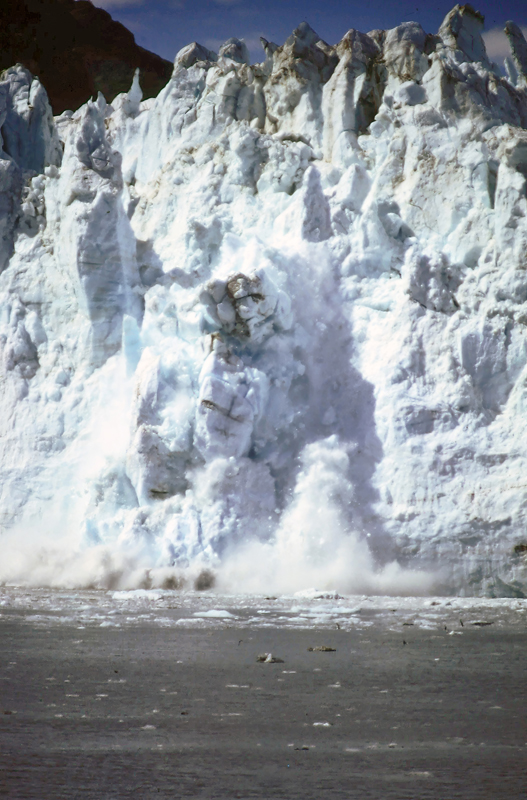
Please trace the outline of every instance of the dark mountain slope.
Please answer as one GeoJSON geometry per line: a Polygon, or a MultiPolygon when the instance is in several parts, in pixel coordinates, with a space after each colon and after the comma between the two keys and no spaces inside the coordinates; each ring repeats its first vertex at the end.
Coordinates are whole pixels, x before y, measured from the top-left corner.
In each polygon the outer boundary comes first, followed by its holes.
{"type": "Polygon", "coordinates": [[[119,93],[129,90],[136,67],[141,69],[141,84],[145,97],[155,96],[166,83],[172,73],[172,63],[138,46],[132,33],[103,10],[95,7],[87,0],[0,0],[0,70],[20,62],[41,80],[47,90],[55,115],[67,109],[74,110],[100,90],[109,102],[119,93]]]}

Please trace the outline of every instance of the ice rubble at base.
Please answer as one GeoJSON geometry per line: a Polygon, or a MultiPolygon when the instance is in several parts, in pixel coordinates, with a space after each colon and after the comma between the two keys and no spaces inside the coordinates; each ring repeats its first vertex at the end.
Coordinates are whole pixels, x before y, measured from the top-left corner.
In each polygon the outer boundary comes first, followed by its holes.
{"type": "Polygon", "coordinates": [[[263,40],[266,61],[250,66],[246,44],[231,38],[216,55],[194,42],[177,55],[172,79],[156,99],[142,102],[139,81],[109,107],[103,98],[53,120],[40,82],[19,65],[6,72],[0,84],[0,231],[0,336],[3,364],[0,427],[0,479],[3,534],[0,579],[72,585],[137,585],[150,567],[150,581],[159,586],[179,568],[228,563],[227,578],[236,587],[302,589],[313,585],[358,591],[423,590],[423,579],[396,566],[438,570],[445,590],[516,595],[527,590],[525,555],[527,440],[524,421],[527,404],[527,45],[518,26],[506,25],[511,47],[507,79],[488,60],[481,35],[482,18],[468,6],[455,6],[436,35],[426,34],[416,22],[364,34],[352,29],[333,48],[303,22],[282,47],[263,40]]]}

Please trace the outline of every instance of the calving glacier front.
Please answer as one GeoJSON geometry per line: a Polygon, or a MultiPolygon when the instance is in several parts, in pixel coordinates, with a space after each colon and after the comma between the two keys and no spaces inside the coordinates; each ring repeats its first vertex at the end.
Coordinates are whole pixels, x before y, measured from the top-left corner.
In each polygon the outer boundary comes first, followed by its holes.
{"type": "Polygon", "coordinates": [[[416,22],[364,34],[352,29],[332,48],[303,23],[281,48],[264,40],[265,62],[251,66],[244,43],[232,38],[215,54],[194,43],[178,53],[172,79],[156,99],[142,102],[138,80],[109,107],[103,98],[53,120],[40,82],[19,65],[5,72],[0,86],[1,342],[2,351],[0,580],[65,585],[173,585],[181,576],[212,567],[226,587],[285,590],[329,586],[345,591],[425,591],[432,572],[445,590],[515,595],[526,591],[527,412],[527,45],[517,25],[506,25],[511,47],[507,79],[489,62],[481,35],[483,20],[470,6],[455,6],[436,35],[427,35],[416,22]]]}

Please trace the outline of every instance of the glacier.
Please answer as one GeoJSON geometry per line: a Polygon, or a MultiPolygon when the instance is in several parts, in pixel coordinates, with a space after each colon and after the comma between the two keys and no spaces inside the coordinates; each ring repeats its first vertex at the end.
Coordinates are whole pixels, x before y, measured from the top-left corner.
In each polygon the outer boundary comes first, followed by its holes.
{"type": "Polygon", "coordinates": [[[511,49],[506,78],[485,54],[482,15],[466,5],[453,8],[435,35],[413,22],[365,34],[351,28],[336,46],[329,46],[304,22],[281,47],[262,39],[265,61],[251,65],[245,42],[231,38],[215,53],[194,42],[176,55],[172,78],[156,99],[143,100],[137,74],[130,91],[108,104],[103,96],[54,119],[42,84],[19,64],[3,73],[0,83],[0,352],[0,582],[68,587],[152,588],[212,583],[239,591],[299,591],[315,585],[345,592],[522,596],[527,592],[527,339],[527,42],[514,22],[505,26],[511,49]]]}

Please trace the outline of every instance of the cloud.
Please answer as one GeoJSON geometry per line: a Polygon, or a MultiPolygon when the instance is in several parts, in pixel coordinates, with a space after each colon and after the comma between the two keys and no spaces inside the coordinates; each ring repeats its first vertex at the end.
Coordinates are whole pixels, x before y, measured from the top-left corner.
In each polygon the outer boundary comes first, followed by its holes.
{"type": "MultiPolygon", "coordinates": [[[[510,49],[507,37],[502,28],[494,28],[482,34],[489,58],[493,61],[498,63],[502,62],[505,58],[510,56],[510,49]]],[[[523,34],[527,37],[527,27],[523,26],[522,29],[523,34]]]]}

